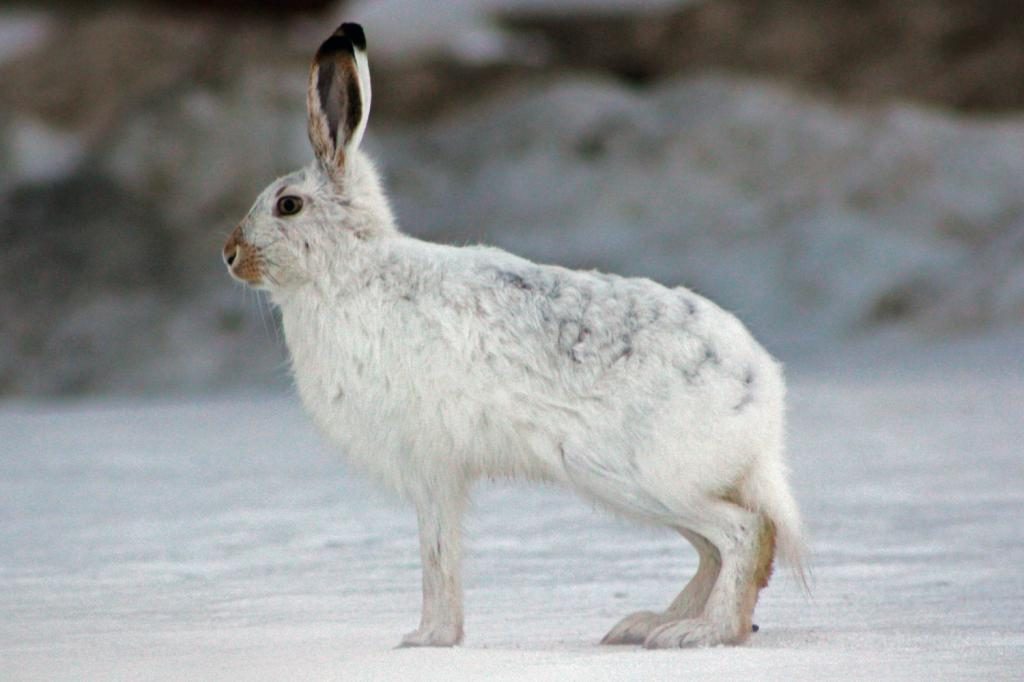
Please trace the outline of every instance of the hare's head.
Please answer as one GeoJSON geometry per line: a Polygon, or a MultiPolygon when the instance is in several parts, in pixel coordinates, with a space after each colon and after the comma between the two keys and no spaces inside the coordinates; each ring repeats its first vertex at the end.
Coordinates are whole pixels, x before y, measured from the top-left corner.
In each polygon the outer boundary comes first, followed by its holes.
{"type": "Polygon", "coordinates": [[[321,277],[361,243],[395,233],[394,222],[371,161],[358,149],[368,120],[371,95],[365,37],[360,25],[345,23],[319,47],[311,66],[307,96],[308,134],[316,158],[309,166],[276,180],[263,191],[224,245],[223,256],[231,276],[256,288],[279,291],[297,287],[321,277]]]}

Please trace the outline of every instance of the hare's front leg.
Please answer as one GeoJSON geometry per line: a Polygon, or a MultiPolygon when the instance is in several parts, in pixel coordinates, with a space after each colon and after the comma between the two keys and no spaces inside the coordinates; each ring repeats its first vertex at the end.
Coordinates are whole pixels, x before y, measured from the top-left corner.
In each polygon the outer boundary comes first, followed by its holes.
{"type": "Polygon", "coordinates": [[[422,583],[423,603],[420,627],[403,638],[400,647],[427,646],[451,646],[461,643],[463,636],[463,616],[460,574],[460,551],[461,521],[467,494],[460,486],[443,491],[434,491],[417,502],[417,508],[422,565],[422,583]]]}

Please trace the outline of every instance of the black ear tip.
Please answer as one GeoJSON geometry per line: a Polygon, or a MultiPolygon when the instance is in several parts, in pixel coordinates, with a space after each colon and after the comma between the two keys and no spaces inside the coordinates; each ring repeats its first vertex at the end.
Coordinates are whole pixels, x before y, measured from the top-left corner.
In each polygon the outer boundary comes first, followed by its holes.
{"type": "Polygon", "coordinates": [[[332,56],[340,52],[346,52],[350,54],[354,57],[355,51],[352,41],[347,37],[336,33],[323,42],[320,46],[315,57],[318,61],[325,57],[332,56]]]}
{"type": "Polygon", "coordinates": [[[348,38],[357,49],[365,51],[367,46],[365,34],[361,25],[357,23],[342,23],[336,31],[334,35],[340,35],[348,38]]]}

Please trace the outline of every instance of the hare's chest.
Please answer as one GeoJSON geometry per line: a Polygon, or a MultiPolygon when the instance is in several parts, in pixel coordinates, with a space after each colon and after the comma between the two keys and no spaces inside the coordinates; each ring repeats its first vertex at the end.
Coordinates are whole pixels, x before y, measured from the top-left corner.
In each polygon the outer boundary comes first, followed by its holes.
{"type": "Polygon", "coordinates": [[[393,413],[389,406],[397,402],[389,394],[389,389],[378,382],[368,380],[355,371],[338,370],[327,372],[319,372],[314,368],[304,371],[296,366],[295,377],[296,385],[304,406],[317,425],[346,456],[358,462],[371,462],[375,454],[379,454],[393,437],[394,425],[388,423],[388,414],[393,413]]]}
{"type": "Polygon", "coordinates": [[[409,436],[406,426],[415,420],[426,397],[420,382],[410,375],[409,340],[401,332],[403,327],[392,320],[366,320],[355,314],[343,314],[339,311],[328,317],[321,314],[315,324],[302,326],[284,316],[285,328],[297,389],[306,408],[317,424],[350,458],[369,466],[380,459],[384,453],[404,451],[409,436]]]}

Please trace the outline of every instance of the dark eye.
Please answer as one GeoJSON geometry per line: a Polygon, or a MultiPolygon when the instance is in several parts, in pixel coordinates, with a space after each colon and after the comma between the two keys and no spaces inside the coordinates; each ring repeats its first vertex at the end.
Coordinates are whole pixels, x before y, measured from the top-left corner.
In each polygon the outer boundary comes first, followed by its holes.
{"type": "Polygon", "coordinates": [[[303,208],[303,202],[300,197],[292,195],[287,195],[279,198],[276,205],[276,211],[279,216],[289,216],[297,214],[303,208]]]}

